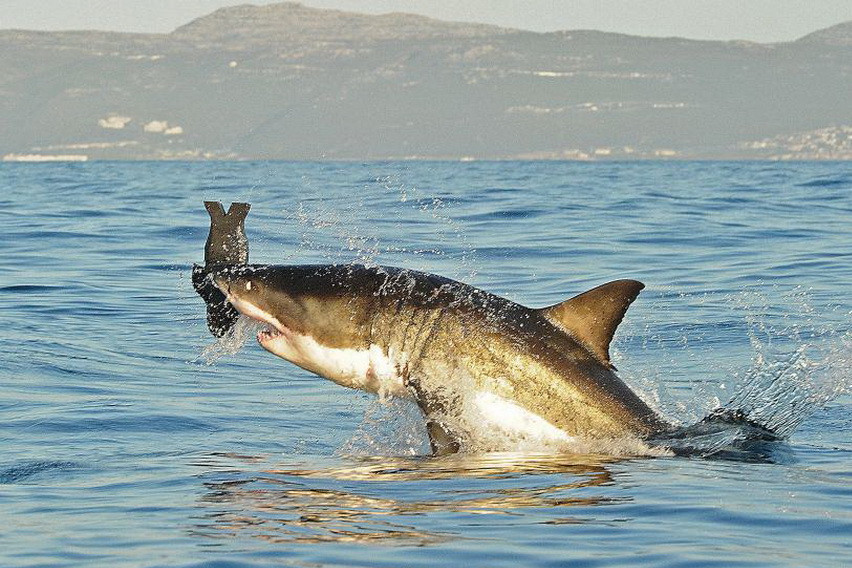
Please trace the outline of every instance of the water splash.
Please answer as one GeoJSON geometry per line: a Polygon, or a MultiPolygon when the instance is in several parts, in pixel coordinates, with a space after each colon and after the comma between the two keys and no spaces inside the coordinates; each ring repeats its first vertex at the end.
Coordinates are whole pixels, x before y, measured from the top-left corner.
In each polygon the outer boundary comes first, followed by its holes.
{"type": "Polygon", "coordinates": [[[814,308],[810,290],[798,287],[780,296],[781,306],[773,306],[764,295],[745,291],[737,301],[748,304],[747,316],[750,343],[755,354],[751,366],[734,397],[724,407],[741,411],[751,420],[784,438],[789,437],[802,421],[833,399],[852,388],[852,377],[849,372],[852,335],[845,329],[845,323],[834,318],[837,306],[828,308],[828,313],[821,313],[814,308]]]}
{"type": "Polygon", "coordinates": [[[440,197],[426,195],[417,188],[401,181],[397,175],[377,176],[365,185],[363,194],[332,202],[311,198],[303,199],[295,207],[285,211],[285,221],[300,228],[298,249],[303,253],[319,253],[325,262],[354,262],[370,266],[386,263],[383,259],[387,257],[404,257],[409,268],[427,270],[425,259],[432,257],[445,257],[452,253],[454,257],[454,267],[461,268],[462,273],[455,276],[471,279],[477,274],[476,251],[463,227],[449,212],[448,203],[440,197]],[[433,227],[426,242],[421,246],[409,246],[381,236],[383,231],[376,224],[393,225],[393,234],[409,234],[411,225],[426,223],[433,227]],[[370,217],[371,212],[380,209],[385,211],[380,219],[370,217]]]}
{"type": "Polygon", "coordinates": [[[207,365],[213,365],[223,356],[232,355],[238,352],[249,339],[255,337],[258,331],[264,329],[264,325],[246,316],[241,315],[234,326],[223,336],[219,338],[213,343],[206,346],[198,357],[193,362],[200,361],[207,365]]]}
{"type": "MultiPolygon", "coordinates": [[[[767,441],[788,439],[802,422],[836,397],[852,390],[852,377],[849,372],[852,340],[844,319],[834,317],[838,309],[829,307],[826,313],[814,310],[809,291],[799,288],[781,294],[776,288],[771,300],[765,293],[747,290],[723,298],[722,303],[744,314],[742,326],[726,324],[715,328],[706,339],[714,341],[713,333],[742,329],[751,351],[751,364],[744,373],[720,366],[714,372],[727,374],[721,378],[695,382],[690,399],[679,406],[713,408],[713,412],[704,411],[684,421],[688,425],[669,437],[655,441],[679,453],[728,456],[738,459],[751,459],[765,454],[767,441]],[[720,391],[726,390],[729,383],[735,395],[726,397],[720,391]]],[[[684,340],[682,348],[695,367],[697,347],[684,340]]]]}
{"type": "Polygon", "coordinates": [[[784,438],[789,437],[802,421],[833,399],[852,388],[852,376],[849,372],[851,362],[849,354],[852,349],[852,338],[848,334],[837,342],[832,342],[826,347],[809,344],[801,345],[791,352],[774,357],[759,352],[745,380],[746,387],[738,392],[725,407],[740,410],[751,420],[784,438]]]}
{"type": "Polygon", "coordinates": [[[373,398],[367,406],[361,422],[356,431],[339,450],[338,454],[345,456],[413,456],[427,454],[429,446],[424,423],[420,411],[412,402],[396,398],[381,399],[373,398]]]}

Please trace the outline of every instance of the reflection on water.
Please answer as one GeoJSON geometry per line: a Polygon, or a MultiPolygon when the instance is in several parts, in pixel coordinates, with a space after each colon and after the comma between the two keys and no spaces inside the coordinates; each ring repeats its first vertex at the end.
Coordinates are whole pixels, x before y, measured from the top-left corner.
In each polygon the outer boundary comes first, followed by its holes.
{"type": "Polygon", "coordinates": [[[360,458],[321,469],[304,469],[293,465],[269,464],[261,457],[217,454],[205,457],[192,465],[209,469],[205,476],[230,478],[204,482],[207,491],[197,503],[205,512],[191,533],[213,539],[249,536],[275,542],[357,542],[423,546],[463,538],[457,523],[441,521],[456,514],[508,516],[511,522],[557,524],[610,523],[592,516],[587,508],[623,502],[630,498],[605,496],[592,488],[614,484],[606,465],[616,460],[607,456],[497,454],[391,458],[382,457],[360,458]],[[547,509],[546,515],[530,520],[528,511],[547,509]]]}

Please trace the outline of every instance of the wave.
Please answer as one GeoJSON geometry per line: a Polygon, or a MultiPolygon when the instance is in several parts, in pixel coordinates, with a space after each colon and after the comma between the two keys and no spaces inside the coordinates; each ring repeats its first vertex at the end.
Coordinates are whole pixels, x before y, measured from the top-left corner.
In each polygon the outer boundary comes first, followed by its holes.
{"type": "Polygon", "coordinates": [[[79,465],[73,462],[63,461],[30,461],[0,468],[0,484],[8,484],[19,483],[39,474],[50,471],[61,471],[79,468],[79,465]]]}

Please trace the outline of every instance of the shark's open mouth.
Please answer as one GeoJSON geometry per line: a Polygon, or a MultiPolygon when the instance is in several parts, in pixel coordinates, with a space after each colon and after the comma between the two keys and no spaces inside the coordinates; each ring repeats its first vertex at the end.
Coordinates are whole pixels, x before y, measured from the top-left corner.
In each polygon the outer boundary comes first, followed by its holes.
{"type": "Polygon", "coordinates": [[[226,282],[221,282],[217,281],[216,286],[225,294],[227,303],[228,302],[242,314],[255,321],[265,325],[265,329],[261,330],[257,335],[257,341],[262,345],[272,341],[286,336],[289,330],[274,317],[247,300],[241,299],[238,295],[234,294],[226,282]]]}
{"type": "Polygon", "coordinates": [[[262,344],[266,342],[275,340],[284,336],[285,334],[281,331],[271,324],[267,324],[267,328],[258,332],[257,337],[257,341],[262,344]]]}

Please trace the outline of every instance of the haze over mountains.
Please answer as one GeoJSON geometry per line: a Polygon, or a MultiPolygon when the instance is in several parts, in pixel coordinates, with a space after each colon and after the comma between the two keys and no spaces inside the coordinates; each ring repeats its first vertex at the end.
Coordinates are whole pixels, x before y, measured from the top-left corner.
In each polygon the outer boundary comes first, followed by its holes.
{"type": "Polygon", "coordinates": [[[208,158],[347,159],[449,158],[454,159],[562,158],[577,159],[706,158],[852,159],[852,21],[786,43],[766,44],[638,37],[592,31],[539,33],[473,24],[444,22],[408,14],[371,16],[285,4],[224,8],[166,34],[0,30],[0,154],[11,160],[61,155],[93,159],[199,159],[208,158]]]}

